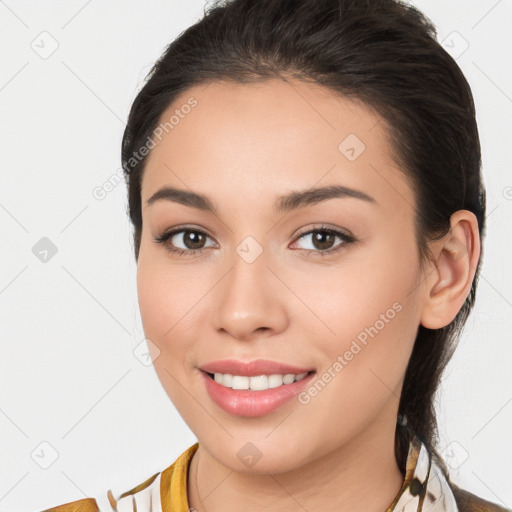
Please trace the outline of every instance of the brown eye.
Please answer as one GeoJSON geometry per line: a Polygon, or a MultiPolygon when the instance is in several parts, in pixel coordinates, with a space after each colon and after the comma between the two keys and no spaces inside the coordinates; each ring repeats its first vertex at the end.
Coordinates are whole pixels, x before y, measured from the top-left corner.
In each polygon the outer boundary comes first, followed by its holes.
{"type": "Polygon", "coordinates": [[[317,249],[322,250],[326,250],[330,249],[335,241],[336,237],[333,233],[326,231],[315,231],[312,238],[313,244],[317,249]]]}
{"type": "Polygon", "coordinates": [[[183,242],[187,249],[201,249],[203,246],[206,238],[202,232],[186,230],[178,233],[184,233],[181,238],[183,242]]]}
{"type": "Polygon", "coordinates": [[[184,254],[192,254],[196,251],[202,251],[206,246],[205,244],[209,236],[201,230],[193,229],[182,229],[175,229],[164,233],[158,236],[154,237],[155,242],[163,244],[168,251],[173,253],[184,254]]]}
{"type": "Polygon", "coordinates": [[[311,239],[311,243],[302,248],[313,254],[318,254],[322,256],[331,254],[343,248],[356,241],[354,237],[334,229],[321,227],[309,231],[300,235],[297,240],[303,240],[311,239]],[[340,243],[336,244],[336,239],[341,239],[340,243]]]}

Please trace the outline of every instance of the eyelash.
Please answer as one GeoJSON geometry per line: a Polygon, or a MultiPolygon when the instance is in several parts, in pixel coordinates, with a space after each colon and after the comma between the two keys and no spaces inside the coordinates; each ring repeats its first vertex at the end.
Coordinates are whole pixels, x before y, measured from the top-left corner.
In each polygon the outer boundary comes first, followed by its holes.
{"type": "MultiPolygon", "coordinates": [[[[301,249],[309,252],[318,254],[323,257],[326,256],[331,255],[337,252],[356,241],[354,237],[335,229],[327,227],[323,225],[300,234],[294,240],[298,240],[307,235],[318,232],[326,232],[334,235],[340,238],[343,242],[334,248],[322,251],[320,250],[301,249]]],[[[176,234],[184,232],[191,232],[198,233],[211,239],[207,233],[199,229],[193,228],[180,227],[171,230],[154,237],[154,241],[163,245],[169,252],[180,256],[185,254],[190,255],[203,251],[205,249],[179,249],[173,248],[166,243],[171,238],[176,234]]]]}

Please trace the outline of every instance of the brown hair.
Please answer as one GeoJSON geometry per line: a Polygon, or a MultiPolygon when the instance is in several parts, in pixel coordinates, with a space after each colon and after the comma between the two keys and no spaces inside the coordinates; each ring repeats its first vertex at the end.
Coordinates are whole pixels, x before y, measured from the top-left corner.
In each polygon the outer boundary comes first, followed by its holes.
{"type": "MultiPolygon", "coordinates": [[[[480,238],[484,238],[485,194],[480,174],[481,160],[479,139],[471,90],[460,68],[436,40],[436,31],[433,23],[415,8],[397,0],[233,0],[215,4],[204,13],[204,17],[179,35],[166,49],[154,65],[132,105],[122,143],[122,162],[128,186],[129,214],[134,227],[134,257],[138,260],[142,226],[141,201],[141,182],[146,158],[133,158],[160,122],[160,117],[180,93],[195,85],[211,81],[224,80],[246,83],[291,76],[301,80],[320,84],[342,95],[363,101],[383,116],[387,123],[395,159],[412,184],[416,200],[416,237],[422,266],[432,257],[427,242],[443,236],[449,231],[451,214],[462,208],[473,212],[478,220],[480,238]]],[[[420,325],[407,369],[399,405],[399,416],[408,418],[405,426],[397,425],[395,447],[397,462],[403,474],[410,440],[415,432],[438,460],[446,476],[448,471],[437,451],[438,435],[435,407],[435,395],[445,368],[455,349],[463,327],[475,301],[476,287],[481,265],[480,257],[470,293],[454,320],[444,328],[432,330],[420,325]]]]}

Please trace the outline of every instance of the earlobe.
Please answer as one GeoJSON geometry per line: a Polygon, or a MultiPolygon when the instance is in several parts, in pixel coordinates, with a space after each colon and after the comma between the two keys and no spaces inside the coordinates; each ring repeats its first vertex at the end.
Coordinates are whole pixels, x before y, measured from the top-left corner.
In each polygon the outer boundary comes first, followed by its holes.
{"type": "Polygon", "coordinates": [[[478,222],[474,214],[466,210],[459,210],[451,216],[451,229],[444,238],[435,242],[434,251],[436,258],[426,278],[425,295],[421,323],[425,328],[436,329],[444,327],[452,322],[463,305],[470,291],[478,262],[480,257],[480,240],[478,228],[478,222]]]}

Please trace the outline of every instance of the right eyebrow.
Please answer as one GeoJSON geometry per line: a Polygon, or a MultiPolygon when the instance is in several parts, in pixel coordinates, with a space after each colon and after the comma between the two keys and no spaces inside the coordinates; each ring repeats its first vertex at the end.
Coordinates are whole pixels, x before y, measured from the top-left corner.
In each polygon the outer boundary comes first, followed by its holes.
{"type": "Polygon", "coordinates": [[[160,189],[156,192],[147,200],[146,205],[149,206],[157,201],[164,200],[178,203],[183,205],[217,214],[217,210],[212,201],[205,195],[172,187],[167,186],[160,189]]]}

